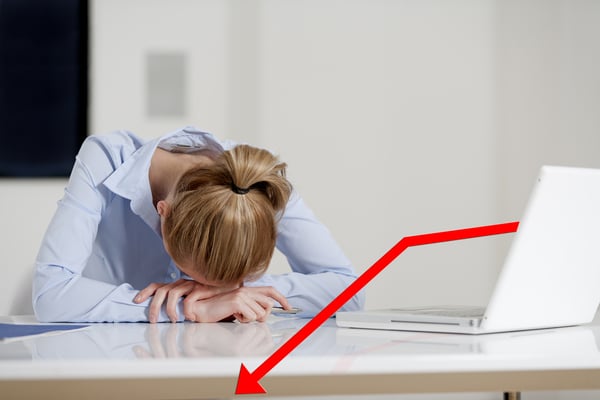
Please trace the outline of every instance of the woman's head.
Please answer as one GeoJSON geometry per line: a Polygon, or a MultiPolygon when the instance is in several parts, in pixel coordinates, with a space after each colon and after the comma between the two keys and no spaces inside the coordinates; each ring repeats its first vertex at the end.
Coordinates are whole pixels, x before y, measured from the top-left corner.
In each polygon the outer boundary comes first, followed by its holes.
{"type": "Polygon", "coordinates": [[[267,269],[274,250],[276,237],[276,224],[290,196],[291,186],[285,177],[285,165],[268,151],[245,145],[240,145],[219,155],[213,165],[193,168],[184,173],[177,184],[167,213],[163,217],[163,239],[172,258],[180,265],[190,266],[194,271],[183,271],[193,276],[191,272],[200,274],[207,281],[225,285],[238,284],[244,279],[257,277],[267,269]]]}

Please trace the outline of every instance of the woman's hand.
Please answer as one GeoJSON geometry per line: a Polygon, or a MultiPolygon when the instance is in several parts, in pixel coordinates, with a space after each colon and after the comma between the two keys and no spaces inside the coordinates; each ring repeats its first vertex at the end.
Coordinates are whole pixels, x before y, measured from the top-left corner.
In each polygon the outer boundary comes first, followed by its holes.
{"type": "Polygon", "coordinates": [[[149,308],[148,318],[151,323],[157,322],[161,307],[166,300],[166,313],[172,323],[178,321],[177,308],[177,304],[180,298],[185,296],[184,303],[184,316],[188,317],[186,310],[190,309],[189,304],[196,301],[213,297],[219,294],[233,290],[234,288],[211,286],[205,285],[191,280],[181,279],[171,283],[153,283],[140,291],[134,299],[134,303],[141,303],[153,296],[149,308]]]}
{"type": "Polygon", "coordinates": [[[270,313],[273,305],[274,300],[278,302],[286,309],[291,308],[285,297],[272,287],[241,287],[234,290],[203,299],[192,300],[188,302],[189,298],[184,299],[184,312],[188,320],[199,322],[215,322],[223,320],[233,315],[240,322],[246,323],[255,321],[264,322],[270,313]]]}

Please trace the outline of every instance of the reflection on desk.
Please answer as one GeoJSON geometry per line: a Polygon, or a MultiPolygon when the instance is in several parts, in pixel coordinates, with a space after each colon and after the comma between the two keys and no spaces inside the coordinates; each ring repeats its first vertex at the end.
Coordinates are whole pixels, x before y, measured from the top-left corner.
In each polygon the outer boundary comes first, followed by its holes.
{"type": "MultiPolygon", "coordinates": [[[[303,319],[274,317],[266,323],[167,323],[157,324],[137,323],[93,324],[88,329],[51,336],[32,337],[13,343],[0,344],[0,360],[20,359],[41,360],[74,360],[174,358],[240,358],[267,357],[309,320],[303,319]]],[[[440,355],[444,354],[467,355],[487,354],[492,355],[522,354],[529,356],[571,355],[591,355],[600,351],[600,326],[593,325],[474,336],[468,335],[337,328],[330,320],[312,335],[292,353],[297,356],[332,356],[357,357],[368,355],[440,355]]],[[[30,319],[21,318],[20,322],[32,323],[30,319]]]]}
{"type": "MultiPolygon", "coordinates": [[[[71,360],[84,359],[89,360],[112,359],[185,358],[260,356],[266,357],[308,320],[292,318],[273,319],[267,323],[242,324],[238,323],[162,323],[158,324],[138,323],[120,323],[92,324],[85,330],[63,333],[59,335],[31,337],[12,343],[0,344],[0,360],[20,359],[41,360],[71,360]]],[[[17,317],[18,323],[33,323],[29,317],[17,317]]]]}
{"type": "MultiPolygon", "coordinates": [[[[261,382],[271,395],[309,395],[459,391],[500,391],[508,385],[513,390],[600,389],[600,324],[553,329],[483,335],[470,335],[368,330],[340,328],[332,320],[327,322],[275,367],[261,382]]],[[[273,317],[266,323],[206,323],[149,324],[145,323],[95,324],[83,330],[52,336],[33,337],[16,342],[0,344],[0,389],[19,393],[24,390],[52,391],[59,396],[69,396],[61,386],[77,387],[80,382],[83,391],[102,387],[102,397],[126,398],[134,388],[138,396],[144,391],[149,397],[210,398],[232,396],[242,361],[252,371],[309,320],[290,317],[273,317]],[[175,391],[161,392],[163,386],[175,391]],[[178,382],[174,388],[170,380],[178,382]]],[[[11,317],[0,320],[29,323],[32,319],[11,317]]]]}
{"type": "MultiPolygon", "coordinates": [[[[176,323],[151,324],[141,323],[107,324],[94,324],[88,329],[51,336],[40,336],[0,345],[0,360],[21,359],[41,360],[114,359],[245,357],[266,357],[294,334],[308,320],[291,318],[271,320],[267,323],[242,324],[238,323],[176,323]]],[[[447,354],[464,355],[489,354],[503,355],[514,353],[531,356],[570,355],[588,355],[600,352],[600,326],[583,326],[474,336],[470,335],[408,332],[337,328],[330,322],[319,329],[294,351],[294,355],[314,356],[337,355],[347,357],[358,357],[368,355],[436,355],[447,354]]]]}

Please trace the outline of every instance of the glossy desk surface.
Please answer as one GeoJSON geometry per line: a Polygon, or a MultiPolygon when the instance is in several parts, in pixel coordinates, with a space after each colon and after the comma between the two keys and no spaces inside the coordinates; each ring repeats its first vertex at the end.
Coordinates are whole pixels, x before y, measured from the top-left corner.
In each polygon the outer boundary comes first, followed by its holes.
{"type": "MultiPolygon", "coordinates": [[[[383,393],[600,389],[600,317],[590,325],[542,330],[475,336],[411,332],[398,332],[337,328],[333,319],[321,327],[260,381],[270,396],[383,393]]],[[[82,330],[48,336],[41,336],[0,344],[0,392],[8,398],[83,398],[147,398],[233,398],[241,362],[252,371],[308,320],[274,317],[269,322],[250,324],[229,323],[203,324],[186,323],[168,324],[127,323],[121,324],[94,324],[82,330]]],[[[32,317],[1,317],[0,322],[32,323],[32,317]]]]}

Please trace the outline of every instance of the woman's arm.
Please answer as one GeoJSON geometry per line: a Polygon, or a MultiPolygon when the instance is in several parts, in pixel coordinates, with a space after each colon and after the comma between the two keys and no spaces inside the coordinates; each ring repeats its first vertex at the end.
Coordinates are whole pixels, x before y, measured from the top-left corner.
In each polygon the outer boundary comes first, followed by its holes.
{"type": "MultiPolygon", "coordinates": [[[[356,274],[350,262],[340,248],[327,228],[319,221],[297,193],[293,192],[279,225],[278,232],[277,248],[286,256],[293,272],[281,275],[265,275],[257,281],[245,283],[249,286],[273,286],[286,297],[291,305],[303,309],[302,316],[313,316],[328,304],[356,278],[356,274]]],[[[360,292],[343,306],[342,310],[354,310],[361,309],[364,305],[364,292],[360,292]]]]}
{"type": "MultiPolygon", "coordinates": [[[[102,138],[92,136],[85,141],[78,155],[63,198],[59,201],[57,210],[50,223],[43,240],[36,261],[36,269],[33,281],[33,305],[36,316],[40,321],[84,321],[89,322],[112,321],[138,321],[147,320],[146,312],[147,304],[136,304],[132,301],[137,291],[128,284],[115,285],[83,277],[82,273],[91,255],[99,224],[106,208],[114,195],[100,183],[113,172],[118,158],[102,138]]],[[[122,141],[126,144],[132,140],[125,134],[111,136],[111,140],[122,141]]]]}

